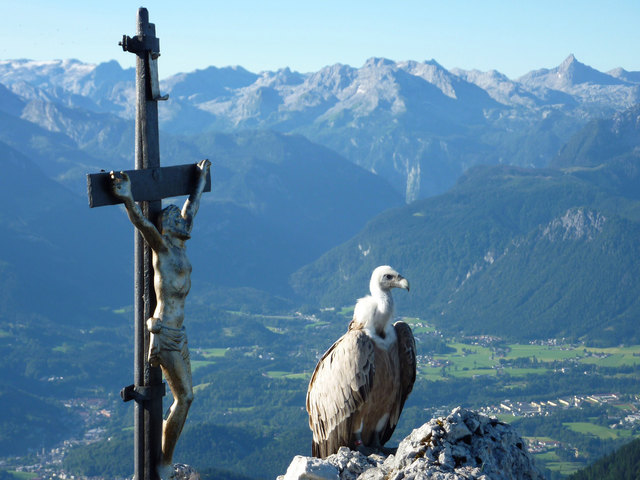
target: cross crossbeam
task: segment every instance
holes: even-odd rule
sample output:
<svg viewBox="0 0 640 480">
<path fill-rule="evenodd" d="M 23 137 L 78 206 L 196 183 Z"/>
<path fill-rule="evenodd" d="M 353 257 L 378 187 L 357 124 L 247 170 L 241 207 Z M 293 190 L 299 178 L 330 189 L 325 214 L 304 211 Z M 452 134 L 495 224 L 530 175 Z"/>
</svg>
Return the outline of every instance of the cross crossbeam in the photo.
<svg viewBox="0 0 640 480">
<path fill-rule="evenodd" d="M 131 181 L 133 198 L 136 202 L 161 200 L 167 198 L 190 194 L 197 181 L 199 169 L 193 164 L 125 171 Z M 90 208 L 122 203 L 122 201 L 116 198 L 112 191 L 112 185 L 109 172 L 87 174 L 87 188 Z M 209 173 L 204 192 L 211 192 L 211 178 Z"/>
</svg>

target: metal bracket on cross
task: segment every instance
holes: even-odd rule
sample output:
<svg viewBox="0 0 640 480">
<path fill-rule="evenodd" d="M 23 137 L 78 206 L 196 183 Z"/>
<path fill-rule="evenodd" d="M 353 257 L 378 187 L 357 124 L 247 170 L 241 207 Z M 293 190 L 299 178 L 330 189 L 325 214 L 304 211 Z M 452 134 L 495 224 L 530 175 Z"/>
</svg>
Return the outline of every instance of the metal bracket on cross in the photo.
<svg viewBox="0 0 640 480">
<path fill-rule="evenodd" d="M 166 385 L 164 382 L 159 385 L 149 386 L 135 386 L 133 384 L 123 388 L 120 393 L 122 400 L 126 402 L 133 400 L 137 402 L 146 402 L 166 395 Z"/>
<path fill-rule="evenodd" d="M 155 35 L 155 25 L 151 23 L 141 25 L 142 33 L 133 37 L 127 35 L 123 35 L 122 40 L 119 44 L 125 52 L 130 52 L 140 56 L 147 55 L 147 64 L 149 69 L 151 93 L 153 100 L 160 101 L 164 101 L 168 99 L 170 95 L 161 95 L 160 93 L 157 60 L 160 55 L 159 39 Z"/>
</svg>

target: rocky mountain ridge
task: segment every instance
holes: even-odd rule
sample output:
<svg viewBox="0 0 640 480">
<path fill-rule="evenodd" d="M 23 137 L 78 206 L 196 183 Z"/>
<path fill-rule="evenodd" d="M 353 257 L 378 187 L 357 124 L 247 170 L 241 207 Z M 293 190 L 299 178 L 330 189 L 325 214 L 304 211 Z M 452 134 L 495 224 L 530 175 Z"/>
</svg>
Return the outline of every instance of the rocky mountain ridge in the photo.
<svg viewBox="0 0 640 480">
<path fill-rule="evenodd" d="M 399 75 L 406 74 L 425 81 L 450 98 L 461 99 L 476 86 L 503 105 L 516 105 L 523 102 L 516 96 L 502 96 L 491 92 L 511 90 L 537 99 L 537 104 L 544 104 L 549 96 L 545 89 L 579 95 L 584 86 L 598 86 L 602 97 L 583 98 L 585 102 L 606 103 L 608 108 L 619 109 L 638 102 L 640 79 L 640 72 L 629 72 L 620 67 L 604 73 L 580 62 L 571 54 L 557 67 L 534 70 L 516 79 L 511 79 L 495 70 L 485 72 L 455 68 L 448 71 L 436 61 L 397 61 L 372 57 L 361 68 L 338 64 L 327 66 L 316 72 L 302 74 L 285 68 L 276 71 L 250 72 L 239 66 L 218 68 L 214 67 L 168 76 L 161 81 L 162 87 L 176 98 L 206 111 L 225 112 L 225 100 L 264 95 L 264 89 L 275 89 L 282 105 L 281 111 L 293 111 L 344 102 L 345 106 L 360 105 L 353 97 L 359 96 L 370 104 L 375 104 L 375 98 L 390 100 L 400 91 L 401 81 Z M 43 61 L 21 60 L 0 60 L 0 82 L 22 97 L 32 99 L 47 93 L 72 105 L 75 96 L 94 99 L 106 93 L 128 91 L 128 96 L 108 95 L 101 101 L 105 105 L 110 104 L 110 110 L 130 119 L 133 113 L 126 104 L 135 95 L 133 69 L 124 69 L 114 60 L 96 65 L 83 63 L 74 59 Z M 622 97 L 610 97 L 605 92 L 607 86 L 614 87 L 627 93 Z M 249 111 L 229 115 L 229 121 L 244 121 Z"/>
<path fill-rule="evenodd" d="M 605 74 L 583 64 L 571 55 L 555 69 L 539 69 L 513 81 L 496 71 L 483 72 L 446 69 L 433 60 L 396 62 L 382 58 L 372 58 L 359 68 L 338 64 L 305 75 L 285 68 L 274 72 L 251 73 L 240 67 L 211 68 L 174 75 L 160 82 L 162 91 L 170 94 L 170 100 L 160 105 L 161 129 L 178 135 L 192 135 L 212 131 L 235 132 L 248 129 L 268 129 L 299 134 L 334 150 L 356 164 L 385 177 L 408 202 L 445 191 L 465 169 L 479 163 L 506 163 L 524 166 L 546 166 L 569 136 L 589 119 L 607 115 L 640 102 L 639 73 L 616 70 Z M 15 96 L 5 105 L 22 118 L 53 132 L 63 127 L 83 139 L 101 139 L 100 148 L 126 141 L 118 125 L 133 119 L 134 70 L 123 70 L 115 61 L 90 66 L 74 60 L 44 62 L 0 60 L 0 83 Z M 61 107 L 84 111 L 74 115 Z M 33 102 L 55 103 L 55 108 Z M 108 114 L 111 118 L 94 116 Z"/>
</svg>

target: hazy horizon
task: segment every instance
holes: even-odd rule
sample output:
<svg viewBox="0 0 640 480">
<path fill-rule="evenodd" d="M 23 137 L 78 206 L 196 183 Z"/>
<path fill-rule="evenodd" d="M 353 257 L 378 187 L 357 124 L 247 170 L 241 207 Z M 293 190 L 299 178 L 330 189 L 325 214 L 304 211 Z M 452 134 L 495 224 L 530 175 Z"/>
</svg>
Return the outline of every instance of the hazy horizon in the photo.
<svg viewBox="0 0 640 480">
<path fill-rule="evenodd" d="M 302 73 L 311 72 L 338 63 L 360 68 L 370 57 L 381 57 L 396 61 L 433 59 L 448 69 L 496 70 L 513 79 L 539 68 L 554 68 L 572 53 L 583 63 L 604 72 L 620 67 L 630 71 L 640 71 L 640 59 L 634 49 L 640 42 L 640 32 L 636 27 L 640 14 L 640 2 L 624 0 L 603 5 L 596 1 L 539 2 L 508 4 L 494 0 L 480 4 L 465 1 L 441 2 L 410 0 L 401 3 L 352 1 L 344 3 L 335 1 L 307 4 L 286 0 L 264 3 L 253 0 L 241 0 L 232 4 L 199 0 L 183 2 L 178 10 L 173 3 L 163 0 L 146 6 L 156 27 L 161 49 L 160 76 L 165 77 L 208 67 L 240 66 L 252 72 L 273 71 L 286 67 Z M 53 3 L 38 0 L 5 4 L 0 22 L 0 59 L 30 59 L 34 60 L 77 59 L 85 63 L 100 63 L 116 59 L 125 69 L 134 65 L 134 56 L 123 52 L 117 44 L 123 34 L 134 35 L 138 2 L 123 0 L 87 6 L 85 2 L 70 0 Z"/>
</svg>

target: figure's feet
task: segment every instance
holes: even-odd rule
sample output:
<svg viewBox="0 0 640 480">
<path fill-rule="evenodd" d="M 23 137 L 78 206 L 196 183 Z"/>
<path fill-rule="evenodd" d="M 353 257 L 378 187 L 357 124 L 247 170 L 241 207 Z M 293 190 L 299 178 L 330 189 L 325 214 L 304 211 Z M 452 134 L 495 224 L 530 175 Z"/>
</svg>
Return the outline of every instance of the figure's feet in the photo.
<svg viewBox="0 0 640 480">
<path fill-rule="evenodd" d="M 173 480 L 176 478 L 175 474 L 175 470 L 171 464 L 167 465 L 161 464 L 162 465 L 158 465 L 157 469 L 158 475 L 160 478 L 160 480 Z"/>
</svg>

